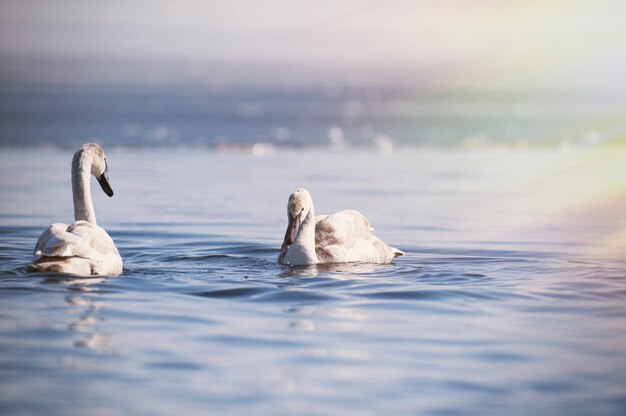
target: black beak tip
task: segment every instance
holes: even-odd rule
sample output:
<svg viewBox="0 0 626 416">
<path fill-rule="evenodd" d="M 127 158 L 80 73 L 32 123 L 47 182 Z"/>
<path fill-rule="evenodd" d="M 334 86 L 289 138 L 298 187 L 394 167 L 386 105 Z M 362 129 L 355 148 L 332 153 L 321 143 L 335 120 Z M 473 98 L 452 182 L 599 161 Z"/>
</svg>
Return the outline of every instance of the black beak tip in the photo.
<svg viewBox="0 0 626 416">
<path fill-rule="evenodd" d="M 105 193 L 107 195 L 111 198 L 114 194 L 114 193 L 105 175 L 103 173 L 98 180 L 98 181 L 102 189 Z"/>
</svg>

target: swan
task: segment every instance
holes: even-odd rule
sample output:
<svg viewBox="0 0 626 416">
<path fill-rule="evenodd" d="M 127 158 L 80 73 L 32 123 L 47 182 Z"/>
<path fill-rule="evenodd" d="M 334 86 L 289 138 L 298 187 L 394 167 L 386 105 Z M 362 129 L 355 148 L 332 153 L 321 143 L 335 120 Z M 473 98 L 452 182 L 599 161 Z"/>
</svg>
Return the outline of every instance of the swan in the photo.
<svg viewBox="0 0 626 416">
<path fill-rule="evenodd" d="M 349 209 L 329 215 L 315 216 L 312 198 L 309 192 L 305 188 L 300 188 L 290 195 L 287 207 L 288 225 L 278 259 L 279 264 L 296 265 L 307 265 L 323 263 L 336 263 L 355 262 L 388 264 L 396 257 L 405 254 L 401 251 L 387 245 L 371 233 L 371 229 L 368 220 L 357 211 Z"/>
<path fill-rule="evenodd" d="M 113 196 L 113 191 L 109 183 L 107 160 L 104 151 L 98 144 L 89 143 L 81 146 L 73 156 L 72 165 L 72 185 L 75 223 L 68 225 L 60 223 L 51 224 L 41 235 L 36 245 L 32 261 L 26 269 L 30 272 L 55 272 L 82 276 L 101 275 L 119 276 L 122 272 L 122 260 L 113 241 L 106 231 L 97 225 L 91 194 L 90 175 L 95 176 L 103 190 L 109 197 Z"/>
</svg>

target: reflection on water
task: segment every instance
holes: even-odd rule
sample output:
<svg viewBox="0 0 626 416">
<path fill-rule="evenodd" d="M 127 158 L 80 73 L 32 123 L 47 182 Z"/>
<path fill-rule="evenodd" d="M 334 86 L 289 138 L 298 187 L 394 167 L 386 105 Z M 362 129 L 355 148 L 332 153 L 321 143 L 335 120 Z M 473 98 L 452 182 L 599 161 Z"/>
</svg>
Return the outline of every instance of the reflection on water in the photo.
<svg viewBox="0 0 626 416">
<path fill-rule="evenodd" d="M 94 286 L 105 282 L 107 278 L 101 277 L 84 278 L 59 274 L 43 273 L 41 277 L 41 283 L 61 286 L 68 293 L 64 298 L 66 303 L 71 306 L 70 311 L 72 317 L 67 326 L 67 330 L 77 335 L 73 343 L 74 347 L 91 349 L 100 353 L 115 353 L 111 344 L 111 335 L 100 332 L 99 327 L 104 320 L 104 312 L 107 306 L 103 298 L 102 289 Z"/>
<path fill-rule="evenodd" d="M 285 271 L 278 276 L 285 278 L 297 276 L 298 277 L 304 277 L 308 276 L 313 277 L 318 275 L 321 273 L 332 273 L 334 279 L 354 279 L 356 275 L 364 275 L 368 273 L 373 273 L 378 269 L 385 267 L 390 267 L 387 265 L 379 265 L 360 263 L 332 264 L 321 264 L 305 266 L 291 266 L 285 267 Z"/>
<path fill-rule="evenodd" d="M 24 274 L 36 240 L 48 223 L 72 219 L 68 153 L 21 151 L 0 154 L 0 236 L 0 406 L 13 414 L 207 414 L 467 414 L 623 414 L 626 408 L 626 362 L 622 359 L 626 336 L 626 267 L 617 235 L 624 225 L 616 206 L 624 196 L 623 152 L 566 154 L 545 150 L 514 153 L 503 152 L 416 151 L 386 155 L 374 153 L 278 153 L 262 158 L 238 154 L 192 153 L 109 153 L 110 174 L 116 197 L 93 194 L 99 222 L 113 236 L 126 264 L 123 277 L 86 279 L 49 274 Z M 348 264 L 290 268 L 275 263 L 284 230 L 284 200 L 297 186 L 307 186 L 313 194 L 320 214 L 353 206 L 366 214 L 381 238 L 408 253 L 389 265 Z"/>
<path fill-rule="evenodd" d="M 78 339 L 73 343 L 76 347 L 93 349 L 102 352 L 110 350 L 110 336 L 98 332 L 98 324 L 104 320 L 102 311 L 105 307 L 105 303 L 100 301 L 92 300 L 91 298 L 84 295 L 71 294 L 66 297 L 67 304 L 78 307 L 83 310 L 79 318 L 71 322 L 68 326 L 68 330 L 79 333 L 84 338 Z M 69 289 L 84 292 L 89 292 L 88 288 L 83 286 L 78 287 L 74 286 Z"/>
</svg>

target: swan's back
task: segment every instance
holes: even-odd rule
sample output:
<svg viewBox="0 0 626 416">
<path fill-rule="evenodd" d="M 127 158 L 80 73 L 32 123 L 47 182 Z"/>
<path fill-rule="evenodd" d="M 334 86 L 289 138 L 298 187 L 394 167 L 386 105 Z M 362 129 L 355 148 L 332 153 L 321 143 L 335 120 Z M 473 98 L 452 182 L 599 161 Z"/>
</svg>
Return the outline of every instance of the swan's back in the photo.
<svg viewBox="0 0 626 416">
<path fill-rule="evenodd" d="M 357 262 L 388 263 L 395 257 L 404 253 L 388 246 L 375 236 L 371 234 L 371 228 L 368 220 L 358 211 L 349 209 L 326 216 L 317 217 L 315 231 L 316 253 L 320 262 Z"/>
<path fill-rule="evenodd" d="M 119 275 L 122 271 L 122 262 L 117 249 L 111 237 L 100 227 L 85 221 L 78 221 L 69 226 L 59 223 L 53 224 L 43 232 L 36 245 L 32 261 L 28 267 L 28 271 L 39 272 L 54 272 L 81 275 Z"/>
</svg>

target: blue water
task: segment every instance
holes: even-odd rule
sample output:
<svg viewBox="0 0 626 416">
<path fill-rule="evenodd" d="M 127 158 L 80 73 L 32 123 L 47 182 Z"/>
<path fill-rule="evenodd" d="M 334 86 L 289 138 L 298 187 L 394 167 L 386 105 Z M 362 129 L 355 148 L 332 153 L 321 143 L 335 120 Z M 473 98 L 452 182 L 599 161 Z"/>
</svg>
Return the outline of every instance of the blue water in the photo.
<svg viewBox="0 0 626 416">
<path fill-rule="evenodd" d="M 248 145 L 256 143 L 270 143 L 280 147 L 325 146 L 375 146 L 388 142 L 401 145 L 471 146 L 484 144 L 551 145 L 567 142 L 603 141 L 625 132 L 623 115 L 626 111 L 626 102 L 623 98 L 591 93 L 580 94 L 528 91 L 421 90 L 373 87 L 369 88 L 230 88 L 218 89 L 199 86 L 177 87 L 0 85 L 0 147 L 45 146 L 74 148 L 95 138 L 103 146 L 212 148 L 222 145 Z"/>
<path fill-rule="evenodd" d="M 0 409 L 3 414 L 81 415 L 86 414 L 299 414 L 303 415 L 422 414 L 540 414 L 621 415 L 626 413 L 626 263 L 594 234 L 611 229 L 623 214 L 574 217 L 571 208 L 562 213 L 531 204 L 531 190 L 551 179 L 524 184 L 529 171 L 565 162 L 570 156 L 552 150 L 506 151 L 406 150 L 385 155 L 371 151 L 280 151 L 266 156 L 206 151 L 108 151 L 113 199 L 95 188 L 94 201 L 99 222 L 113 237 L 125 262 L 123 277 L 82 279 L 53 274 L 26 274 L 24 270 L 40 232 L 51 222 L 71 221 L 70 151 L 3 150 L 0 155 Z M 319 214 L 352 207 L 367 215 L 380 238 L 408 253 L 390 265 L 348 264 L 314 268 L 291 268 L 275 264 L 286 222 L 286 197 L 300 185 L 311 190 Z"/>
</svg>

